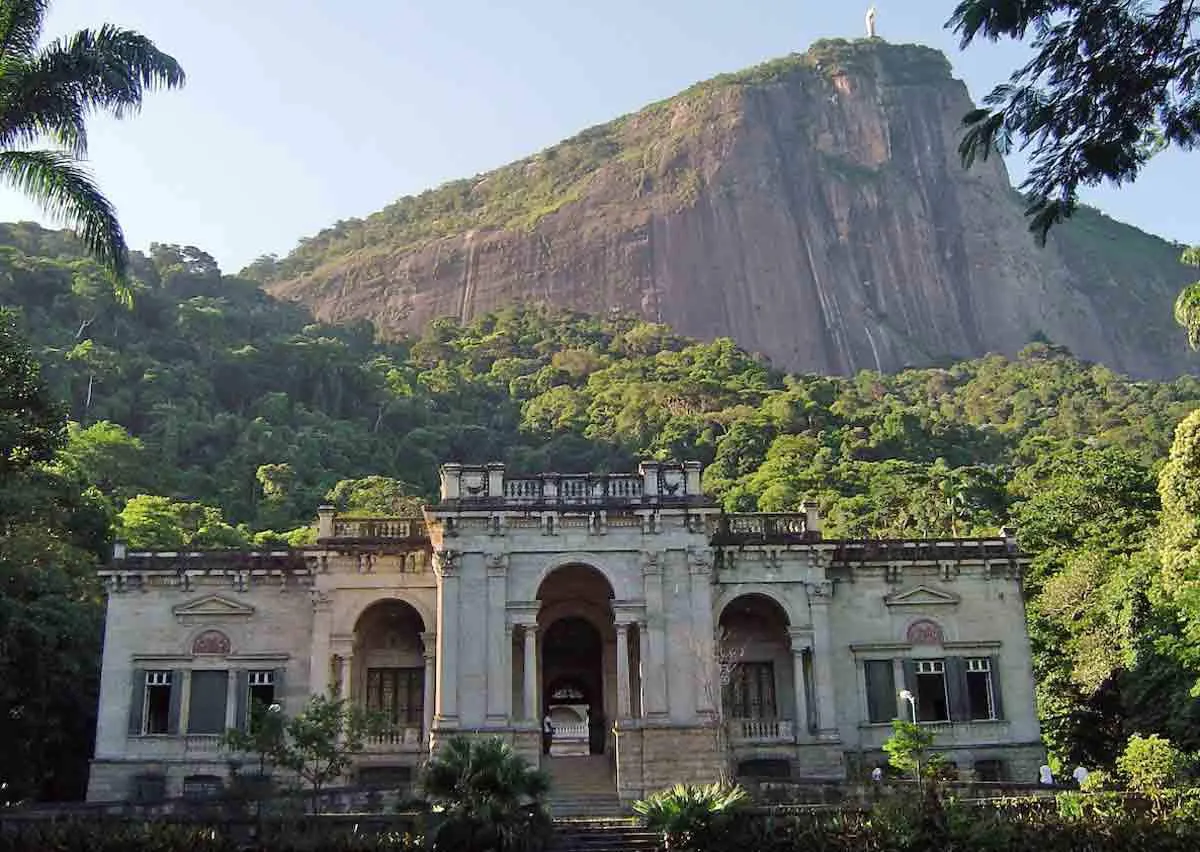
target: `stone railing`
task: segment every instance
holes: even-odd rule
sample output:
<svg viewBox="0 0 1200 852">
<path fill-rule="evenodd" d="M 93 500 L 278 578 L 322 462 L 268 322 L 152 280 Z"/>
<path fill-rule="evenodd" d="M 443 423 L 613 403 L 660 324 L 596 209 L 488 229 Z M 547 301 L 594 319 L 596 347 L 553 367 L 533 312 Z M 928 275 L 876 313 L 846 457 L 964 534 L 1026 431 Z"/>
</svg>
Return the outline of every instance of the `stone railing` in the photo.
<svg viewBox="0 0 1200 852">
<path fill-rule="evenodd" d="M 819 538 L 819 524 L 813 521 L 814 509 L 807 513 L 777 513 L 725 514 L 711 519 L 709 532 L 713 545 L 731 544 L 780 543 L 801 542 Z"/>
<path fill-rule="evenodd" d="M 419 751 L 422 744 L 422 730 L 418 725 L 409 727 L 398 727 L 379 735 L 367 738 L 364 749 L 364 753 L 383 753 L 403 751 Z"/>
<path fill-rule="evenodd" d="M 642 477 L 631 475 L 542 475 L 537 477 L 506 479 L 504 483 L 504 502 L 519 505 L 552 504 L 584 506 L 641 502 L 643 487 Z"/>
<path fill-rule="evenodd" d="M 774 720 L 734 719 L 729 721 L 729 730 L 731 742 L 736 743 L 789 742 L 794 739 L 793 724 L 791 720 Z"/>
<path fill-rule="evenodd" d="M 380 539 L 412 539 L 417 540 L 429 538 L 425 522 L 421 519 L 403 518 L 338 516 L 332 520 L 332 538 L 343 539 L 375 540 Z"/>
<path fill-rule="evenodd" d="M 553 737 L 554 741 L 563 740 L 587 740 L 589 736 L 589 732 L 588 725 L 583 722 L 575 723 L 555 724 Z"/>
<path fill-rule="evenodd" d="M 697 462 L 670 462 L 644 461 L 637 472 L 615 473 L 508 475 L 503 464 L 467 465 L 448 463 L 441 467 L 440 501 L 442 505 L 469 505 L 484 508 L 527 510 L 535 508 L 550 510 L 580 507 L 601 507 L 658 506 L 666 504 L 713 505 L 704 497 L 701 487 L 702 466 Z"/>
<path fill-rule="evenodd" d="M 1000 742 L 1008 738 L 1010 723 L 1006 720 L 976 720 L 972 721 L 958 721 L 920 722 L 920 727 L 935 735 L 935 748 L 942 747 L 967 746 Z M 868 748 L 880 748 L 893 732 L 891 724 L 860 724 L 860 734 L 862 745 Z"/>
</svg>

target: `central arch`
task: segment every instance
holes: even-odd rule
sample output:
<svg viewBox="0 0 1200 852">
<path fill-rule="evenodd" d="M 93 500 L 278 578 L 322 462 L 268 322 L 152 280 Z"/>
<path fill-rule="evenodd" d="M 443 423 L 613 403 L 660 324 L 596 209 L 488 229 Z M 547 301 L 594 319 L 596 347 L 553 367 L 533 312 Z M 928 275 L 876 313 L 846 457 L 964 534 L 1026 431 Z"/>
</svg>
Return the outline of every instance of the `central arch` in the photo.
<svg viewBox="0 0 1200 852">
<path fill-rule="evenodd" d="M 540 584 L 537 595 L 540 602 L 538 622 L 541 637 L 540 672 L 541 715 L 550 717 L 557 730 L 555 751 L 584 754 L 604 754 L 608 748 L 609 719 L 614 717 L 615 637 L 612 585 L 598 569 L 584 564 L 567 564 L 552 570 Z M 581 711 L 586 710 L 586 733 Z"/>
</svg>

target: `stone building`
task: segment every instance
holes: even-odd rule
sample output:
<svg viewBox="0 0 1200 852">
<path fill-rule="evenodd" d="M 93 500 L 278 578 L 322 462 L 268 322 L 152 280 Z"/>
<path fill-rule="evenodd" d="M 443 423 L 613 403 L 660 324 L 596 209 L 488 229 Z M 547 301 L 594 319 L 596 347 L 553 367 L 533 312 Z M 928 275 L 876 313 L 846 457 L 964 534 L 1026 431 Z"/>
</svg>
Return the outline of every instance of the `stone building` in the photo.
<svg viewBox="0 0 1200 852">
<path fill-rule="evenodd" d="M 701 493 L 701 465 L 645 462 L 637 474 L 508 476 L 502 465 L 442 467 L 440 501 L 418 517 L 366 518 L 319 510 L 317 545 L 284 552 L 117 553 L 105 570 L 108 605 L 97 738 L 88 797 L 95 801 L 180 795 L 221 785 L 231 769 L 217 735 L 242 723 L 255 699 L 295 712 L 311 694 L 333 691 L 386 713 L 395 727 L 360 755 L 354 781 L 401 783 L 446 736 L 458 733 L 499 735 L 532 760 L 551 764 L 558 778 L 575 766 L 600 766 L 610 788 L 626 800 L 677 781 L 714 779 L 723 760 L 743 774 L 837 780 L 885 762 L 881 749 L 894 717 L 916 718 L 936 731 L 935 747 L 979 779 L 1032 779 L 1043 760 L 1021 586 L 1023 558 L 1009 532 L 993 539 L 826 541 L 815 505 L 798 514 L 725 514 Z M 540 723 L 548 715 L 556 731 L 544 756 Z"/>
</svg>

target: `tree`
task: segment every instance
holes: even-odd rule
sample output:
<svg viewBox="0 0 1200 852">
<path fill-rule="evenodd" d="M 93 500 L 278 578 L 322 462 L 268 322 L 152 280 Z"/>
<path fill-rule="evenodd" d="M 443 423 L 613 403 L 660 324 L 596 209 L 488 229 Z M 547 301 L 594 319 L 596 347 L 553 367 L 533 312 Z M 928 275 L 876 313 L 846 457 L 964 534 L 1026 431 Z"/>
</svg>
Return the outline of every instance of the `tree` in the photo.
<svg viewBox="0 0 1200 852">
<path fill-rule="evenodd" d="M 99 262 L 123 285 L 128 269 L 128 250 L 115 210 L 80 163 L 88 156 L 85 120 L 90 112 L 105 111 L 118 118 L 139 110 L 145 90 L 159 87 L 174 88 L 184 85 L 185 74 L 174 58 L 158 50 L 146 36 L 106 24 L 97 29 L 83 30 L 39 48 L 48 0 L 0 0 L 0 177 L 41 204 L 52 215 L 69 223 Z M 55 146 L 55 150 L 32 150 L 27 146 L 46 139 Z"/>
<path fill-rule="evenodd" d="M 545 837 L 550 824 L 543 802 L 549 787 L 548 775 L 530 765 L 499 738 L 476 740 L 453 736 L 426 766 L 422 780 L 424 792 L 441 818 L 432 833 L 432 848 L 437 851 L 516 850 Z"/>
<path fill-rule="evenodd" d="M 1053 226 L 1071 215 L 1077 205 L 1079 187 L 1109 182 L 1119 185 L 1134 181 L 1149 159 L 1167 146 L 1191 151 L 1200 139 L 1200 40 L 1196 32 L 1200 6 L 1191 0 L 961 0 L 947 25 L 959 35 L 964 48 L 978 38 L 1023 40 L 1031 29 L 1035 56 L 983 99 L 985 106 L 967 113 L 960 153 L 966 166 L 995 150 L 1006 154 L 1014 147 L 1033 148 L 1032 169 L 1021 187 L 1027 193 L 1029 225 L 1041 243 Z M 1200 347 L 1200 285 L 1199 281 L 1182 290 L 1175 306 L 1175 319 L 1186 329 L 1191 347 Z M 1184 253 L 1182 261 L 1194 265 L 1199 258 L 1195 248 Z"/>
<path fill-rule="evenodd" d="M 252 709 L 248 730 L 229 729 L 223 738 L 231 748 L 258 755 L 262 770 L 274 765 L 292 772 L 308 787 L 313 814 L 320 813 L 320 793 L 331 783 L 339 779 L 353 763 L 354 756 L 362 752 L 369 737 L 382 735 L 388 723 L 383 715 L 334 696 L 313 695 L 303 710 L 290 718 L 270 708 Z"/>
<path fill-rule="evenodd" d="M 1199 41 L 1194 30 L 1200 19 L 1200 7 L 1192 0 L 961 0 L 946 25 L 959 35 L 964 49 L 978 38 L 1024 40 L 1031 30 L 1034 56 L 984 99 L 984 107 L 967 114 L 960 152 L 967 163 L 994 150 L 1005 154 L 1014 146 L 1033 147 L 1032 170 L 1022 187 L 1028 194 L 1032 230 L 1041 238 L 1075 209 L 1079 187 L 1110 181 L 1119 184 L 1134 180 L 1147 161 L 1165 145 L 1191 150 L 1200 138 Z"/>
<path fill-rule="evenodd" d="M 944 758 L 939 754 L 930 752 L 934 742 L 934 734 L 932 730 L 923 728 L 917 723 L 896 719 L 893 723 L 893 734 L 883 743 L 883 750 L 889 755 L 889 763 L 901 772 L 912 772 L 919 785 L 923 785 L 925 780 L 936 778 L 945 764 Z"/>
</svg>

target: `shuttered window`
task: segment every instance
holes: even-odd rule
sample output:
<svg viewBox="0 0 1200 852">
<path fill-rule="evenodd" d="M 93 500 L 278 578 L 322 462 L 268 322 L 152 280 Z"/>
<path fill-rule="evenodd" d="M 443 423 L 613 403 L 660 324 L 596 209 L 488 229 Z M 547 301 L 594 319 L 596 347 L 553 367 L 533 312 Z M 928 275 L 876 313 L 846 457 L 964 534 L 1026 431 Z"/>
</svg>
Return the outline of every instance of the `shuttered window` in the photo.
<svg viewBox="0 0 1200 852">
<path fill-rule="evenodd" d="M 195 670 L 191 672 L 190 695 L 188 706 L 187 729 L 189 734 L 205 735 L 220 734 L 225 730 L 228 699 L 229 673 L 224 670 Z"/>
<path fill-rule="evenodd" d="M 892 660 L 866 660 L 864 664 L 864 669 L 867 703 L 867 717 L 869 722 L 876 723 L 888 722 L 896 717 L 897 702 L 893 664 Z"/>
</svg>

